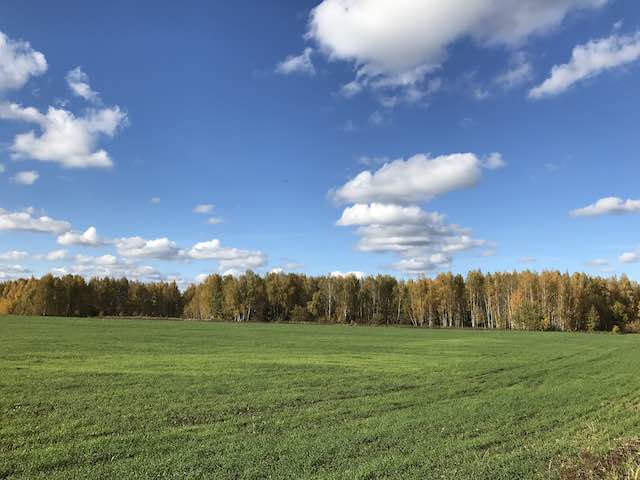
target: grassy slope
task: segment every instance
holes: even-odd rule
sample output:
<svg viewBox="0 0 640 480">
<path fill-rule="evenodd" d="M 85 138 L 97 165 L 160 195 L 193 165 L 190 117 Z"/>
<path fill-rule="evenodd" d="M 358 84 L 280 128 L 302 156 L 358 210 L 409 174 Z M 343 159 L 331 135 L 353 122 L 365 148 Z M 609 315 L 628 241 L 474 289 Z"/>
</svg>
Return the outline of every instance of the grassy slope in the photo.
<svg viewBox="0 0 640 480">
<path fill-rule="evenodd" d="M 604 450 L 620 437 L 640 436 L 640 336 L 418 330 L 395 328 L 254 324 L 244 325 L 151 321 L 1 317 L 0 328 L 0 478 L 217 478 L 303 478 L 316 479 L 387 478 L 506 479 L 553 478 L 558 458 L 575 454 L 587 443 Z"/>
</svg>

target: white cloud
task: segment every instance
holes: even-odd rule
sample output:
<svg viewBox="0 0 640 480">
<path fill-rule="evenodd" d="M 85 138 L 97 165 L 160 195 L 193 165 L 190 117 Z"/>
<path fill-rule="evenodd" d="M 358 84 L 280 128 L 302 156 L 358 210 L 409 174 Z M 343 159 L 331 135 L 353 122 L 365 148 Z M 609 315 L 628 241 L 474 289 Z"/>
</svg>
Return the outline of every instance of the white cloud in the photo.
<svg viewBox="0 0 640 480">
<path fill-rule="evenodd" d="M 69 87 L 74 94 L 92 103 L 99 103 L 100 101 L 99 93 L 92 90 L 89 84 L 89 78 L 86 73 L 82 71 L 81 67 L 77 67 L 67 73 L 66 80 Z"/>
<path fill-rule="evenodd" d="M 6 169 L 4 165 L 2 164 L 0 164 L 0 174 L 4 173 Z"/>
<path fill-rule="evenodd" d="M 342 217 L 338 220 L 337 225 L 342 226 L 367 225 L 371 224 L 386 225 L 418 224 L 422 222 L 429 222 L 436 223 L 442 220 L 442 216 L 436 213 L 430 213 L 424 212 L 419 206 L 402 206 L 391 204 L 371 203 L 373 204 L 357 204 L 347 208 L 343 212 Z"/>
<path fill-rule="evenodd" d="M 265 254 L 259 251 L 253 251 L 227 247 L 223 247 L 218 239 L 214 239 L 209 241 L 197 243 L 187 252 L 188 257 L 199 260 L 212 259 L 217 260 L 219 265 L 220 270 L 228 270 L 232 269 L 241 270 L 254 269 L 264 266 L 267 262 L 267 258 Z"/>
<path fill-rule="evenodd" d="M 118 260 L 116 256 L 110 254 L 106 254 L 98 257 L 96 257 L 95 262 L 96 260 L 96 264 L 104 266 L 110 266 L 118 264 Z"/>
<path fill-rule="evenodd" d="M 81 233 L 69 231 L 58 237 L 57 242 L 61 245 L 78 245 L 96 247 L 106 245 L 108 242 L 99 235 L 95 227 L 91 226 L 85 232 Z"/>
<path fill-rule="evenodd" d="M 198 274 L 195 278 L 195 283 L 198 284 L 202 283 L 212 274 L 204 273 L 200 273 L 202 274 Z"/>
<path fill-rule="evenodd" d="M 453 254 L 485 245 L 485 241 L 473 238 L 471 231 L 453 224 L 445 224 L 443 215 L 424 211 L 418 206 L 407 206 L 374 203 L 370 205 L 359 204 L 346 208 L 337 224 L 341 226 L 358 226 L 356 233 L 360 238 L 356 249 L 360 251 L 378 253 L 391 253 L 401 257 L 399 261 L 391 265 L 391 268 L 408 273 L 424 272 L 450 265 Z"/>
<path fill-rule="evenodd" d="M 530 80 L 533 75 L 533 70 L 531 65 L 527 60 L 523 52 L 519 52 L 514 55 L 511 61 L 511 65 L 509 69 L 496 77 L 495 82 L 502 88 L 506 90 L 512 89 Z"/>
<path fill-rule="evenodd" d="M 574 217 L 587 216 L 596 216 L 608 214 L 614 214 L 635 213 L 640 212 L 640 200 L 634 200 L 630 199 L 624 200 L 617 197 L 606 197 L 601 199 L 600 199 L 595 203 L 582 208 L 575 209 L 570 212 L 570 215 Z"/>
<path fill-rule="evenodd" d="M 286 75 L 294 73 L 302 73 L 311 75 L 315 75 L 315 68 L 312 62 L 311 57 L 313 53 L 313 49 L 308 47 L 304 49 L 303 53 L 297 56 L 290 55 L 276 66 L 276 72 L 282 74 Z"/>
<path fill-rule="evenodd" d="M 35 171 L 22 171 L 11 177 L 12 181 L 18 184 L 28 186 L 32 185 L 39 179 L 40 175 Z"/>
<path fill-rule="evenodd" d="M 450 267 L 451 262 L 451 258 L 441 253 L 437 253 L 426 256 L 403 259 L 391 265 L 393 269 L 408 273 L 417 274 Z"/>
<path fill-rule="evenodd" d="M 45 257 L 47 261 L 58 261 L 66 259 L 68 254 L 66 250 L 56 250 L 48 253 Z"/>
<path fill-rule="evenodd" d="M 573 50 L 571 59 L 567 64 L 557 65 L 552 68 L 550 76 L 541 84 L 530 90 L 529 98 L 538 99 L 559 94 L 565 91 L 577 82 L 594 77 L 604 72 L 633 62 L 640 59 L 640 30 L 632 35 L 623 36 L 616 34 L 606 38 L 591 41 L 585 44 L 576 46 Z"/>
<path fill-rule="evenodd" d="M 355 64 L 356 78 L 346 90 L 356 92 L 368 86 L 375 88 L 405 88 L 412 85 L 420 85 L 428 74 L 440 67 L 446 58 L 448 47 L 459 40 L 470 38 L 480 45 L 517 45 L 531 35 L 544 32 L 560 24 L 569 12 L 579 9 L 596 8 L 605 4 L 607 0 L 416 0 L 323 0 L 310 14 L 307 39 L 314 42 L 332 60 L 346 61 Z"/>
<path fill-rule="evenodd" d="M 174 242 L 165 237 L 152 240 L 148 240 L 141 237 L 131 237 L 127 238 L 121 238 L 114 241 L 118 254 L 125 258 L 154 259 L 173 261 L 180 260 L 186 261 L 191 260 L 217 260 L 220 271 L 234 269 L 241 271 L 263 267 L 267 262 L 267 256 L 261 252 L 222 246 L 218 239 L 197 243 L 187 250 L 183 250 Z"/>
<path fill-rule="evenodd" d="M 609 266 L 609 261 L 606 259 L 599 258 L 591 260 L 590 260 L 586 262 L 587 265 L 597 267 Z"/>
<path fill-rule="evenodd" d="M 10 212 L 0 208 L 0 231 L 25 231 L 56 234 L 61 234 L 70 230 L 71 226 L 69 222 L 56 220 L 46 216 L 35 217 L 33 209 L 29 209 L 19 212 Z"/>
<path fill-rule="evenodd" d="M 289 261 L 283 258 L 283 262 L 273 268 L 269 273 L 286 273 L 301 270 L 304 268 L 304 265 L 294 261 Z"/>
<path fill-rule="evenodd" d="M 142 281 L 158 281 L 169 280 L 166 276 L 150 266 L 141 265 L 132 260 L 119 258 L 113 255 L 104 255 L 96 257 L 81 255 L 77 255 L 73 258 L 73 262 L 70 266 L 64 267 L 59 267 L 51 269 L 51 273 L 58 275 L 77 274 L 86 278 L 97 277 L 105 277 L 118 278 L 125 277 L 133 280 Z"/>
<path fill-rule="evenodd" d="M 20 265 L 14 265 L 12 266 L 0 266 L 0 281 L 15 280 L 13 279 L 24 278 L 31 275 L 32 271 Z"/>
<path fill-rule="evenodd" d="M 202 214 L 209 214 L 214 210 L 215 206 L 212 204 L 200 204 L 193 208 L 193 212 L 195 213 Z"/>
<path fill-rule="evenodd" d="M 181 257 L 182 252 L 174 242 L 166 238 L 160 238 L 151 240 L 147 240 L 141 237 L 137 236 L 136 237 L 122 238 L 115 241 L 116 248 L 119 254 L 124 257 L 143 258 L 150 258 L 164 260 L 174 260 Z"/>
<path fill-rule="evenodd" d="M 483 240 L 474 238 L 470 230 L 453 224 L 445 224 L 443 215 L 433 212 L 427 212 L 414 203 L 430 199 L 442 193 L 471 186 L 478 182 L 484 169 L 497 169 L 506 165 L 499 152 L 482 159 L 471 153 L 461 153 L 432 158 L 425 155 L 417 155 L 405 161 L 401 159 L 386 164 L 375 172 L 363 171 L 331 194 L 338 202 L 355 204 L 345 208 L 340 219 L 335 223 L 339 226 L 356 226 L 356 233 L 360 238 L 356 249 L 365 252 L 388 253 L 400 256 L 400 260 L 390 267 L 408 273 L 425 272 L 450 265 L 454 254 L 483 246 L 492 246 Z"/>
<path fill-rule="evenodd" d="M 516 260 L 520 263 L 525 264 L 531 264 L 536 262 L 537 260 L 536 258 L 528 256 L 523 256 L 525 257 L 521 257 Z"/>
<path fill-rule="evenodd" d="M 635 263 L 640 261 L 640 249 L 637 249 L 637 250 L 629 252 L 624 252 L 621 256 L 620 254 L 619 261 L 622 263 Z"/>
<path fill-rule="evenodd" d="M 424 256 L 425 253 L 434 254 L 438 253 L 449 254 L 477 247 L 484 245 L 485 241 L 474 239 L 471 235 L 471 230 L 451 224 L 446 224 L 440 221 L 431 223 L 396 225 L 373 224 L 359 227 L 356 231 L 361 238 L 357 246 L 358 250 L 366 252 L 393 252 L 408 256 Z"/>
<path fill-rule="evenodd" d="M 14 90 L 22 88 L 32 76 L 41 75 L 47 71 L 47 63 L 44 55 L 32 48 L 28 42 L 13 40 L 7 37 L 4 33 L 0 32 L 0 91 L 7 90 Z"/>
<path fill-rule="evenodd" d="M 346 272 L 338 271 L 334 271 L 330 273 L 330 276 L 336 278 L 343 278 L 353 276 L 359 279 L 363 279 L 366 275 L 364 272 L 358 271 L 352 271 Z"/>
<path fill-rule="evenodd" d="M 507 164 L 500 153 L 492 153 L 484 159 L 482 163 L 483 167 L 487 169 L 492 170 L 503 168 L 507 166 Z"/>
<path fill-rule="evenodd" d="M 476 155 L 469 153 L 458 153 L 432 158 L 423 154 L 418 154 L 406 160 L 399 159 L 385 165 L 375 172 L 363 171 L 332 194 L 338 202 L 353 203 L 381 202 L 403 203 L 427 200 L 441 194 L 454 190 L 469 187 L 477 183 L 481 177 L 481 170 L 483 163 Z"/>
<path fill-rule="evenodd" d="M 161 202 L 161 201 L 160 197 L 152 197 L 150 201 L 153 204 L 160 204 Z"/>
<path fill-rule="evenodd" d="M 10 148 L 15 159 L 27 158 L 40 161 L 57 163 L 68 168 L 85 168 L 89 167 L 108 168 L 114 165 L 108 153 L 102 149 L 95 149 L 100 136 L 113 137 L 119 128 L 127 123 L 127 115 L 118 106 L 95 110 L 91 109 L 83 116 L 77 117 L 69 111 L 52 107 L 44 114 L 32 107 L 26 107 L 13 103 L 1 103 L 0 108 L 0 118 L 36 124 L 41 129 L 40 134 L 33 131 L 16 135 Z"/>
<path fill-rule="evenodd" d="M 206 223 L 210 225 L 215 225 L 219 224 L 223 222 L 222 218 L 215 217 L 211 217 L 207 219 Z"/>
<path fill-rule="evenodd" d="M 0 254 L 0 261 L 9 261 L 13 262 L 23 260 L 29 256 L 28 252 L 16 250 L 11 250 L 13 251 L 8 251 Z"/>
</svg>

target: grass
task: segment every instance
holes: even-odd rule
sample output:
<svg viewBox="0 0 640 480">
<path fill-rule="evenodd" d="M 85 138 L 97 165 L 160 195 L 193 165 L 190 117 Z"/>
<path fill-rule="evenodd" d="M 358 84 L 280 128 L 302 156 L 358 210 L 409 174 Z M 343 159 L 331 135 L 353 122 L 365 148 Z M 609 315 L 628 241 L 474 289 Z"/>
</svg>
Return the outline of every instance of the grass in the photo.
<svg viewBox="0 0 640 480">
<path fill-rule="evenodd" d="M 89 478 L 94 479 L 514 479 L 559 478 L 562 466 L 583 454 L 602 455 L 640 435 L 640 336 L 433 330 L 312 325 L 218 324 L 164 321 L 0 317 L 0 478 L 43 479 Z"/>
</svg>

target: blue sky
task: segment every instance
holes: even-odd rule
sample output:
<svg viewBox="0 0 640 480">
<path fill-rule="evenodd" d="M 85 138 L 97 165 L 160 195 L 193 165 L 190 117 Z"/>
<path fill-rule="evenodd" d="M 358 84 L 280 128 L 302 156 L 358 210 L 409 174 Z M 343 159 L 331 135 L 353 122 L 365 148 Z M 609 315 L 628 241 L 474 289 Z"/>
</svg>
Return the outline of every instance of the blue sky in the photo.
<svg viewBox="0 0 640 480">
<path fill-rule="evenodd" d="M 477 0 L 474 7 L 462 0 L 368 0 L 192 2 L 44 2 L 26 0 L 0 5 L 0 279 L 48 272 L 127 276 L 144 280 L 175 278 L 184 285 L 208 273 L 252 269 L 262 273 L 277 269 L 318 274 L 349 272 L 434 275 L 441 271 L 551 269 L 640 277 L 640 193 L 638 189 L 640 138 L 640 6 L 636 0 Z"/>
</svg>

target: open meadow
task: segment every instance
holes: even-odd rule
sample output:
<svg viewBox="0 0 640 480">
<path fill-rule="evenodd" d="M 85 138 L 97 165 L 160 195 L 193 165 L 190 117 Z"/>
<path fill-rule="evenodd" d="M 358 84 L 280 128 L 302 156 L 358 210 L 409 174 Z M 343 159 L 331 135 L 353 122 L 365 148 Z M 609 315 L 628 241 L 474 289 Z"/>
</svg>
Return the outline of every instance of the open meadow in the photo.
<svg viewBox="0 0 640 480">
<path fill-rule="evenodd" d="M 628 440 L 640 437 L 640 336 L 629 335 L 450 330 L 312 325 L 206 323 L 170 321 L 78 319 L 0 316 L 0 478 L 19 479 L 212 479 L 516 479 L 559 478 L 562 464 L 573 462 L 581 451 L 603 454 Z"/>
</svg>

